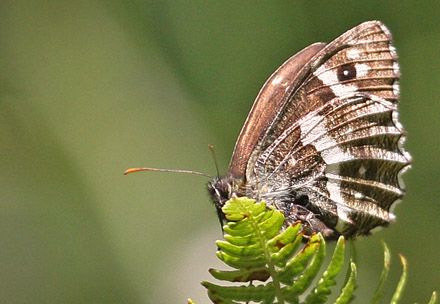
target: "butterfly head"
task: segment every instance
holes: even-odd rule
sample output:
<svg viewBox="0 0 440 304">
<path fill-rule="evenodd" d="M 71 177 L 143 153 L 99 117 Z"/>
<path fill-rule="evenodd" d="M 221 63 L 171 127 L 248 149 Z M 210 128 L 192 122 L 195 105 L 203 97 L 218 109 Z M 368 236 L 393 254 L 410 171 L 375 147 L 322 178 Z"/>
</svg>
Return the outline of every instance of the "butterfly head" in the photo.
<svg viewBox="0 0 440 304">
<path fill-rule="evenodd" d="M 230 198 L 235 197 L 240 197 L 245 195 L 244 183 L 243 179 L 237 178 L 231 175 L 228 175 L 224 177 L 216 177 L 211 180 L 207 185 L 208 191 L 213 201 L 216 208 L 221 222 L 225 219 L 224 215 L 221 209 Z"/>
</svg>

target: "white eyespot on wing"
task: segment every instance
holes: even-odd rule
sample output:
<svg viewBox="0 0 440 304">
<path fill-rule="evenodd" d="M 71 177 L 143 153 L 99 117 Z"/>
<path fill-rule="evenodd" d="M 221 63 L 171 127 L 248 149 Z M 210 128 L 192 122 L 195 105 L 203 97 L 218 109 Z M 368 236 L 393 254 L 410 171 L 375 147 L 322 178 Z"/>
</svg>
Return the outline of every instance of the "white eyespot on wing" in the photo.
<svg viewBox="0 0 440 304">
<path fill-rule="evenodd" d="M 354 198 L 358 200 L 361 200 L 365 198 L 365 195 L 361 193 L 358 192 L 354 194 Z"/>
<path fill-rule="evenodd" d="M 324 85 L 328 86 L 333 92 L 338 97 L 344 96 L 357 91 L 358 90 L 357 86 L 348 84 L 341 84 L 338 79 L 337 73 L 337 69 L 328 69 L 327 65 L 322 65 L 313 73 L 318 79 L 322 81 Z"/>
<path fill-rule="evenodd" d="M 361 165 L 358 171 L 359 175 L 364 175 L 366 173 L 367 169 L 362 165 Z"/>
</svg>

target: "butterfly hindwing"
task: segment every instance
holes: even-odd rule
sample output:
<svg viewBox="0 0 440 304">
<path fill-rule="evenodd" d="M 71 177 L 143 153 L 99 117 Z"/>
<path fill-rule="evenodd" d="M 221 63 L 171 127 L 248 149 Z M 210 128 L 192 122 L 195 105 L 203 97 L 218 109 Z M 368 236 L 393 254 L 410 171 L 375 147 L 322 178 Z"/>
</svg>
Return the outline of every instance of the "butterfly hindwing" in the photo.
<svg viewBox="0 0 440 304">
<path fill-rule="evenodd" d="M 259 139 L 249 159 L 246 174 L 249 191 L 260 199 L 271 200 L 281 209 L 288 212 L 293 203 L 301 205 L 340 233 L 350 236 L 367 233 L 376 226 L 382 226 L 393 220 L 393 215 L 389 213 L 391 205 L 403 196 L 403 186 L 399 179 L 400 175 L 409 164 L 411 157 L 403 150 L 404 132 L 397 118 L 398 85 L 399 71 L 396 52 L 392 44 L 391 34 L 383 24 L 377 21 L 364 23 L 343 34 L 316 54 L 304 67 L 300 85 L 279 108 L 273 120 Z M 293 220 L 300 219 L 292 215 Z"/>
</svg>

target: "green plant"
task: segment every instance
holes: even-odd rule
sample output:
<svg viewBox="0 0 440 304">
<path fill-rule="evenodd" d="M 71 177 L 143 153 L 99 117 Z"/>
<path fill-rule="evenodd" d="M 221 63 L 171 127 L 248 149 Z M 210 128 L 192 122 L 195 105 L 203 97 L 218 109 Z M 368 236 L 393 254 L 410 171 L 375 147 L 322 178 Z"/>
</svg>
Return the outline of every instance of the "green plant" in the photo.
<svg viewBox="0 0 440 304">
<path fill-rule="evenodd" d="M 300 222 L 285 228 L 283 214 L 279 211 L 272 208 L 268 208 L 264 202 L 259 202 L 246 198 L 233 198 L 227 202 L 223 208 L 228 223 L 224 227 L 224 241 L 217 241 L 218 251 L 217 256 L 225 263 L 234 269 L 229 271 L 210 269 L 211 274 L 215 279 L 241 284 L 232 286 L 222 286 L 207 282 L 202 282 L 203 286 L 207 288 L 209 297 L 214 303 L 246 303 L 250 302 L 273 303 L 302 303 L 307 304 L 326 303 L 331 292 L 330 287 L 336 285 L 335 279 L 341 272 L 344 267 L 345 257 L 345 239 L 340 237 L 334 250 L 330 263 L 317 281 L 313 289 L 309 289 L 322 270 L 326 251 L 326 244 L 321 234 L 314 234 L 308 240 L 305 246 L 301 248 L 303 237 Z M 356 264 L 350 259 L 345 281 L 334 303 L 338 304 L 349 303 L 353 298 L 356 276 Z M 383 286 L 388 274 L 390 255 L 388 248 L 384 243 L 384 267 L 374 296 L 370 302 L 376 304 L 381 303 Z M 406 261 L 401 257 L 403 272 L 394 295 L 390 303 L 397 303 L 401 297 L 406 278 Z M 437 300 L 434 292 L 429 304 L 434 304 Z M 258 281 L 257 285 L 253 284 Z"/>
</svg>

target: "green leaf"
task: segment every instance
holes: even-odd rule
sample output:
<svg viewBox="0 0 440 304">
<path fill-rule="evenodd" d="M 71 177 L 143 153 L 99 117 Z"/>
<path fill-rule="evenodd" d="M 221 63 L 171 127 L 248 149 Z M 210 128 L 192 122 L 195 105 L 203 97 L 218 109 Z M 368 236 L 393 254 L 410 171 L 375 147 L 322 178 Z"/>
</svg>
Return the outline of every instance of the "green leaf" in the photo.
<svg viewBox="0 0 440 304">
<path fill-rule="evenodd" d="M 279 277 L 282 283 L 287 284 L 292 284 L 295 278 L 299 275 L 304 272 L 308 264 L 315 254 L 318 249 L 319 245 L 317 239 L 317 235 L 313 235 L 310 239 L 305 248 L 304 248 L 297 254 L 287 263 L 285 267 L 279 270 Z"/>
<path fill-rule="evenodd" d="M 218 250 L 217 255 L 223 262 L 235 269 L 230 271 L 211 269 L 210 272 L 214 278 L 224 281 L 240 283 L 257 281 L 266 283 L 258 285 L 222 286 L 207 282 L 201 282 L 208 290 L 208 294 L 211 300 L 216 303 L 258 302 L 269 303 L 298 303 L 298 298 L 312 283 L 321 269 L 325 256 L 326 248 L 324 240 L 321 234 L 312 235 L 303 249 L 298 251 L 303 238 L 301 230 L 301 224 L 297 223 L 286 227 L 284 223 L 284 217 L 281 212 L 272 208 L 267 208 L 264 203 L 257 203 L 253 200 L 245 198 L 233 198 L 226 203 L 222 210 L 228 220 L 228 224 L 224 226 L 225 240 L 217 242 Z M 319 298 L 325 291 L 326 286 L 333 284 L 332 279 L 341 271 L 339 265 L 344 258 L 343 253 L 344 249 L 342 237 L 335 250 L 335 254 L 323 278 L 318 283 L 315 296 Z"/>
<path fill-rule="evenodd" d="M 212 276 L 217 279 L 232 282 L 246 282 L 258 280 L 261 281 L 266 281 L 270 276 L 269 270 L 266 268 L 262 268 L 260 269 L 243 270 L 231 271 L 221 271 L 214 269 L 210 269 L 209 271 Z"/>
<path fill-rule="evenodd" d="M 217 251 L 217 257 L 225 263 L 230 266 L 237 269 L 241 269 L 260 268 L 264 266 L 267 262 L 264 256 L 260 255 L 248 257 L 234 257 L 227 254 L 221 251 Z"/>
<path fill-rule="evenodd" d="M 273 248 L 273 252 L 277 252 L 278 251 L 288 244 L 294 241 L 298 238 L 298 234 L 301 228 L 301 224 L 300 223 L 296 223 L 286 228 L 284 232 L 276 236 L 270 240 L 268 242 L 268 246 Z"/>
<path fill-rule="evenodd" d="M 345 251 L 345 239 L 341 236 L 338 240 L 330 263 L 314 290 L 307 296 L 305 303 L 308 304 L 312 304 L 325 303 L 327 300 L 327 296 L 331 294 L 329 287 L 336 285 L 334 278 L 339 274 L 342 268 L 344 263 Z"/>
<path fill-rule="evenodd" d="M 390 304 L 397 304 L 399 301 L 402 295 L 404 287 L 406 283 L 407 275 L 407 266 L 406 259 L 401 255 L 399 255 L 402 265 L 403 271 L 396 289 L 391 301 Z"/>
<path fill-rule="evenodd" d="M 289 259 L 290 259 L 300 246 L 302 239 L 302 234 L 298 233 L 301 226 L 299 223 L 294 226 L 289 226 L 284 233 L 281 234 L 268 242 L 269 247 L 273 253 L 271 259 L 274 264 L 279 267 L 284 267 Z"/>
<path fill-rule="evenodd" d="M 437 299 L 436 292 L 433 292 L 432 296 L 428 304 L 434 304 L 438 301 L 436 301 Z"/>
<path fill-rule="evenodd" d="M 219 249 L 223 251 L 224 253 L 234 257 L 236 256 L 243 257 L 260 255 L 262 252 L 262 250 L 258 243 L 246 246 L 240 246 L 223 241 L 217 241 L 216 243 Z"/>
<path fill-rule="evenodd" d="M 353 298 L 353 291 L 355 290 L 356 286 L 355 282 L 357 274 L 356 267 L 356 265 L 352 262 L 350 262 L 350 266 L 348 276 L 348 278 L 339 296 L 334 303 L 335 304 L 346 304 L 351 302 Z"/>
<path fill-rule="evenodd" d="M 383 289 L 385 282 L 387 278 L 390 267 L 390 263 L 391 257 L 389 249 L 386 244 L 385 242 L 382 242 L 384 250 L 384 264 L 382 272 L 380 277 L 379 282 L 372 300 L 372 304 L 380 304 L 382 299 L 384 295 L 383 293 Z"/>
<path fill-rule="evenodd" d="M 326 252 L 326 244 L 321 234 L 315 234 L 309 237 L 306 244 L 300 248 L 304 240 L 301 223 L 286 225 L 283 214 L 279 211 L 271 207 L 266 207 L 265 203 L 242 197 L 228 200 L 222 209 L 228 222 L 224 227 L 224 240 L 217 242 L 218 249 L 217 256 L 234 270 L 224 270 L 210 269 L 209 271 L 214 278 L 223 281 L 235 283 L 231 286 L 222 286 L 207 282 L 202 282 L 203 286 L 207 288 L 209 298 L 216 304 L 224 303 L 229 304 L 255 302 L 266 304 L 273 303 L 300 303 L 300 297 L 306 300 L 301 304 L 321 304 L 326 303 L 331 292 L 331 287 L 336 285 L 336 279 L 344 267 L 346 242 L 343 236 L 339 237 L 329 264 L 324 272 L 322 270 Z M 353 293 L 356 287 L 357 272 L 355 264 L 351 258 L 345 281 L 334 304 L 348 304 L 354 299 Z M 372 304 L 379 304 L 383 296 L 383 289 L 390 267 L 390 251 L 384 242 L 384 265 L 375 294 L 372 298 Z M 401 256 L 403 272 L 391 302 L 397 304 L 401 297 L 407 275 L 406 260 Z M 304 294 L 314 281 L 316 285 L 308 294 Z M 434 292 L 429 303 L 434 304 L 437 300 Z M 322 272 L 321 277 L 317 275 Z"/>
<path fill-rule="evenodd" d="M 317 246 L 316 250 L 310 263 L 304 270 L 302 274 L 297 278 L 296 282 L 294 282 L 292 286 L 286 288 L 286 292 L 289 296 L 296 297 L 296 295 L 301 295 L 311 284 L 318 273 L 323 263 L 325 256 L 325 248 L 326 250 L 325 242 L 321 234 L 317 234 L 311 237 L 311 241 L 316 242 Z"/>
<path fill-rule="evenodd" d="M 202 282 L 202 285 L 208 289 L 208 294 L 211 300 L 216 303 L 235 303 L 233 302 L 223 302 L 224 300 L 231 301 L 233 300 L 238 301 L 248 302 L 253 301 L 257 302 L 264 301 L 273 300 L 274 297 L 273 284 L 270 283 L 266 285 L 253 286 L 253 285 L 234 287 L 236 286 L 218 286 L 208 282 Z"/>
</svg>

